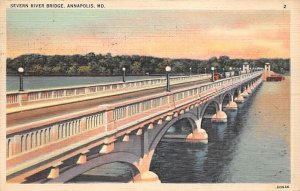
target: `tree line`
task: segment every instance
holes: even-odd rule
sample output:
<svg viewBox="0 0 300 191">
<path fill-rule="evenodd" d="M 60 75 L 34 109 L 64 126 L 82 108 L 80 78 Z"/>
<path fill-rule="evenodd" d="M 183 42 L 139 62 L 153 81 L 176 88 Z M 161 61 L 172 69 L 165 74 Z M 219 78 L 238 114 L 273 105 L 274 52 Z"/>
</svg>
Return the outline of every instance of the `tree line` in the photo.
<svg viewBox="0 0 300 191">
<path fill-rule="evenodd" d="M 271 63 L 271 70 L 272 70 L 278 73 L 289 73 L 290 69 L 290 59 L 276 58 L 272 59 L 268 58 L 254 59 L 230 59 L 228 56 L 212 57 L 206 60 L 186 59 L 179 59 L 161 58 L 149 56 L 144 56 L 134 55 L 130 56 L 126 55 L 121 55 L 113 56 L 109 53 L 104 55 L 100 54 L 90 53 L 83 55 L 76 54 L 74 55 L 49 55 L 31 54 L 19 56 L 13 59 L 9 58 L 7 60 L 7 75 L 16 75 L 18 67 L 22 66 L 25 70 L 25 75 L 70 75 L 93 76 L 99 76 L 122 75 L 122 68 L 125 67 L 127 75 L 161 75 L 165 74 L 165 67 L 169 65 L 172 67 L 171 74 L 185 75 L 190 73 L 190 67 L 192 74 L 204 73 L 206 67 L 206 72 L 210 72 L 211 67 L 214 66 L 218 72 L 229 71 L 229 67 L 237 69 L 241 68 L 244 62 L 248 62 L 251 67 L 264 67 L 265 63 L 267 62 Z"/>
</svg>

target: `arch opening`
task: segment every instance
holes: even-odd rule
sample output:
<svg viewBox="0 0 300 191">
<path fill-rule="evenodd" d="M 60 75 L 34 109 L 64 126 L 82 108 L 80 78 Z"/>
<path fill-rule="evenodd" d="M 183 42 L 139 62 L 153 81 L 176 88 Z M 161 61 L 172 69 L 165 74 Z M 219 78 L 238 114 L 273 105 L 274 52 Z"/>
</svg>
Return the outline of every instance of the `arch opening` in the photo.
<svg viewBox="0 0 300 191">
<path fill-rule="evenodd" d="M 187 136 L 193 132 L 193 130 L 197 129 L 196 123 L 194 118 L 185 117 L 187 118 L 181 118 L 181 119 L 166 126 L 162 136 L 160 140 L 156 144 L 152 144 L 153 154 L 150 162 L 149 169 L 151 171 L 158 175 L 159 179 L 163 182 L 164 174 L 171 172 L 175 174 L 180 174 L 183 170 L 179 168 L 168 169 L 162 168 L 164 167 L 159 165 L 168 163 L 165 161 L 172 161 L 174 158 L 174 156 L 185 156 L 186 154 L 179 154 L 174 153 L 172 148 L 180 146 L 181 147 L 190 147 L 193 145 L 199 147 L 199 144 L 189 142 L 186 140 Z M 200 143 L 200 147 L 201 146 L 205 145 Z M 187 150 L 182 150 L 183 153 Z M 180 157 L 178 160 L 182 160 Z M 154 140 L 153 142 L 158 141 Z"/>
<path fill-rule="evenodd" d="M 202 116 L 202 119 L 211 119 L 214 114 L 216 114 L 219 109 L 218 104 L 216 101 L 211 101 L 204 109 L 201 116 Z"/>
<path fill-rule="evenodd" d="M 193 124 L 192 120 L 191 120 L 187 118 L 182 118 L 184 119 L 181 119 L 176 122 L 168 128 L 167 132 L 163 135 L 162 139 L 166 139 L 168 136 L 170 137 L 174 135 L 174 136 L 181 135 L 183 136 L 192 133 L 194 128 L 195 128 L 195 124 Z"/>
<path fill-rule="evenodd" d="M 222 108 L 225 109 L 226 109 L 227 106 L 231 100 L 231 96 L 229 93 L 227 94 L 223 97 L 222 104 Z"/>
<path fill-rule="evenodd" d="M 239 93 L 239 89 L 238 88 L 234 90 L 233 97 L 234 99 L 238 97 Z"/>
<path fill-rule="evenodd" d="M 80 183 L 103 182 L 128 182 L 132 180 L 140 173 L 140 168 L 135 165 L 139 163 L 140 157 L 128 152 L 114 152 L 103 155 L 100 157 L 94 157 L 94 151 L 91 150 L 92 153 L 90 153 L 91 158 L 86 163 L 78 165 L 76 162 L 78 160 L 78 156 L 75 156 L 63 161 L 62 165 L 59 166 L 59 177 L 52 179 L 48 179 L 48 176 L 51 170 L 51 167 L 36 173 L 26 178 L 26 181 L 23 183 L 69 183 L 67 182 L 73 183 L 77 182 Z M 109 167 L 105 166 L 109 164 Z"/>
<path fill-rule="evenodd" d="M 134 181 L 134 177 L 136 177 L 139 173 L 138 169 L 133 165 L 129 163 L 116 161 L 116 162 L 107 163 L 96 167 L 87 171 L 82 174 L 77 176 L 66 182 L 67 183 L 85 183 L 98 182 L 96 183 L 103 182 L 114 182 L 125 183 L 129 182 Z"/>
</svg>

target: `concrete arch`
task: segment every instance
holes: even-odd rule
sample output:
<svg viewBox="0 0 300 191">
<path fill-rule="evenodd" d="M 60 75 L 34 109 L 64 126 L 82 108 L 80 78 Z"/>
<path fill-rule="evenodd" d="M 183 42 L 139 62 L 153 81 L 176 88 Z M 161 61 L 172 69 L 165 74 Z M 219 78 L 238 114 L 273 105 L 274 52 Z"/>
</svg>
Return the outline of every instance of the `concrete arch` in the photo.
<svg viewBox="0 0 300 191">
<path fill-rule="evenodd" d="M 229 96 L 230 99 L 230 96 L 234 96 L 234 92 L 230 91 L 229 92 L 225 92 L 225 93 L 221 95 L 221 98 L 220 103 L 223 103 L 226 96 Z"/>
<path fill-rule="evenodd" d="M 237 87 L 239 88 L 235 88 L 233 91 L 233 96 L 235 99 L 235 95 L 239 95 L 240 92 L 241 94 L 241 87 Z"/>
<path fill-rule="evenodd" d="M 211 103 L 215 103 L 216 109 L 217 112 L 219 109 L 219 105 L 218 107 L 219 103 L 218 100 L 214 99 L 212 100 L 207 102 L 203 105 L 201 110 L 200 111 L 199 115 L 201 119 L 202 119 L 205 112 L 207 108 Z"/>
<path fill-rule="evenodd" d="M 153 140 L 152 139 L 149 145 L 149 151 L 154 150 L 155 150 L 158 144 L 162 138 L 169 128 L 177 122 L 182 119 L 186 119 L 191 123 L 192 129 L 196 129 L 197 128 L 196 121 L 198 120 L 196 115 L 190 112 L 186 112 L 186 113 L 180 115 L 176 118 L 173 119 L 164 125 L 164 127 L 158 132 Z"/>
<path fill-rule="evenodd" d="M 139 165 L 140 159 L 140 157 L 131 153 L 127 152 L 113 152 L 104 155 L 100 157 L 97 157 L 88 161 L 84 164 L 76 166 L 62 173 L 56 178 L 48 181 L 47 183 L 63 183 L 68 181 L 94 168 L 107 164 L 115 162 L 121 162 L 129 164 L 135 168 L 138 172 L 141 172 Z"/>
</svg>

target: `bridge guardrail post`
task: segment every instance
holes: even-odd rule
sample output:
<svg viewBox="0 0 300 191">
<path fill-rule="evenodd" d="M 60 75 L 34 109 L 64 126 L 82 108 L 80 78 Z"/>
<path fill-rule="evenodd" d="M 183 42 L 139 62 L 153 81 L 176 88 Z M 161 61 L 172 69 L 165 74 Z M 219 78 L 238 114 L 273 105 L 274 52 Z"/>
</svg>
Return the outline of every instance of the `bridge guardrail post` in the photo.
<svg viewBox="0 0 300 191">
<path fill-rule="evenodd" d="M 21 92 L 23 93 L 19 93 L 19 99 L 20 103 L 19 101 L 20 105 L 20 106 L 25 105 L 23 104 L 27 102 L 29 97 L 27 92 Z"/>
<path fill-rule="evenodd" d="M 80 132 L 86 131 L 87 127 L 87 125 L 86 127 L 87 121 L 86 123 L 87 117 L 85 116 L 81 118 L 80 121 Z"/>
<path fill-rule="evenodd" d="M 51 129 L 50 142 L 55 141 L 59 139 L 58 134 L 58 126 L 60 125 L 56 124 L 52 126 Z"/>
<path fill-rule="evenodd" d="M 172 93 L 170 93 L 167 95 L 168 99 L 168 103 L 171 108 L 175 107 L 174 94 Z"/>
<path fill-rule="evenodd" d="M 13 138 L 13 148 L 12 155 L 15 155 L 21 153 L 21 135 L 14 135 Z"/>
<path fill-rule="evenodd" d="M 113 115 L 114 111 L 114 107 L 110 105 L 105 105 L 107 106 L 104 106 L 106 111 L 105 112 L 105 117 L 106 127 L 105 131 L 109 131 L 114 129 L 114 115 L 113 117 L 114 113 Z"/>
<path fill-rule="evenodd" d="M 84 90 L 84 94 L 86 95 L 90 94 L 90 87 L 85 87 Z"/>
</svg>

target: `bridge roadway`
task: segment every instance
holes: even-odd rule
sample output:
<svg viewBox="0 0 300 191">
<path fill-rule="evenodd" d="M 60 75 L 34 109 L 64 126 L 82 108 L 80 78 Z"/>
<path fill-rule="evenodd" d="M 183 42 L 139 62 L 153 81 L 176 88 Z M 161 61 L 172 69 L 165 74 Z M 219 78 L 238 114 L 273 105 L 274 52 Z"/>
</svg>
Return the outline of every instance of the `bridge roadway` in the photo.
<svg viewBox="0 0 300 191">
<path fill-rule="evenodd" d="M 237 103 L 243 102 L 262 81 L 261 76 L 263 72 L 259 71 L 212 82 L 197 84 L 181 87 L 173 88 L 171 92 L 165 92 L 150 94 L 146 91 L 141 92 L 145 94 L 137 97 L 128 96 L 125 100 L 115 101 L 78 112 L 67 113 L 62 115 L 7 128 L 6 146 L 7 154 L 7 182 L 48 182 L 66 182 L 79 175 L 91 169 L 104 164 L 116 161 L 130 163 L 139 173 L 134 176 L 134 181 L 154 181 L 159 182 L 159 177 L 149 170 L 153 154 L 158 143 L 170 127 L 179 120 L 185 118 L 189 121 L 192 127 L 191 133 L 186 140 L 207 142 L 208 135 L 201 127 L 201 122 L 205 112 L 209 105 L 214 106 L 216 111 L 211 120 L 215 122 L 227 122 L 227 115 L 222 109 L 225 97 L 229 97 L 229 103 L 225 106 L 230 109 L 237 109 Z M 98 103 L 91 100 L 92 104 Z"/>
<path fill-rule="evenodd" d="M 118 102 L 124 102 L 134 98 L 134 99 L 142 97 L 146 95 L 154 95 L 166 91 L 166 84 L 159 84 L 148 87 L 150 86 L 133 87 L 129 89 L 118 89 L 114 91 L 106 91 L 98 93 L 83 97 L 82 96 L 78 96 L 66 99 L 54 100 L 53 99 L 45 100 L 35 103 L 27 103 L 27 105 L 10 107 L 7 108 L 7 128 L 12 128 L 17 127 L 24 124 L 34 122 L 32 121 L 44 120 L 56 117 L 67 114 L 76 113 L 80 111 L 92 109 L 98 107 L 95 105 L 110 104 L 114 104 Z M 198 85 L 204 83 L 209 82 L 211 75 L 200 75 L 198 76 L 193 76 L 184 80 L 180 81 L 176 81 L 171 84 L 172 91 L 179 90 L 188 86 Z"/>
</svg>

